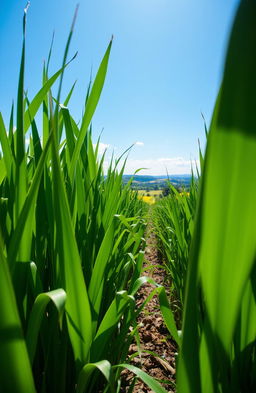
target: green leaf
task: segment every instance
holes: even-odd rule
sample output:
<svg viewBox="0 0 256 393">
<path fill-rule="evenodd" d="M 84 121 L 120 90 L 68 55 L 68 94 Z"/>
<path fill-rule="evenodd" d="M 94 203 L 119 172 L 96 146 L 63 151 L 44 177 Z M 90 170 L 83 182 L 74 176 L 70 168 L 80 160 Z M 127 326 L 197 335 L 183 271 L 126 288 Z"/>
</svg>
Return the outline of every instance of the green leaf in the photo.
<svg viewBox="0 0 256 393">
<path fill-rule="evenodd" d="M 43 102 L 47 94 L 54 83 L 63 72 L 70 62 L 70 61 L 61 68 L 49 79 L 47 81 L 39 91 L 33 99 L 29 105 L 24 115 L 24 130 L 26 133 L 31 124 L 31 122 L 34 118 L 39 108 Z"/>
<path fill-rule="evenodd" d="M 25 39 L 26 17 L 26 11 L 25 9 L 23 20 L 23 40 L 21 62 L 20 67 L 18 87 L 17 100 L 17 129 L 15 135 L 15 150 L 16 154 L 15 181 L 17 185 L 15 192 L 14 216 L 15 218 L 14 225 L 16 226 L 19 214 L 20 214 L 26 195 L 27 187 L 27 178 L 25 156 L 24 124 L 24 83 L 25 61 Z M 22 250 L 20 250 L 20 258 L 23 258 Z"/>
<path fill-rule="evenodd" d="M 66 313 L 69 333 L 75 357 L 79 367 L 88 360 L 92 337 L 91 318 L 91 314 L 88 296 L 81 265 L 81 261 L 78 249 L 71 218 L 63 177 L 60 166 L 58 152 L 55 138 L 52 153 L 52 162 L 54 193 L 54 197 L 56 242 L 55 247 L 59 265 L 61 270 L 61 277 L 63 281 L 65 290 L 67 294 Z"/>
<path fill-rule="evenodd" d="M 1 145 L 3 153 L 3 157 L 5 165 L 7 175 L 10 181 L 11 175 L 11 169 L 13 161 L 13 158 L 9 140 L 8 139 L 4 123 L 1 112 L 0 115 L 0 137 Z"/>
<path fill-rule="evenodd" d="M 0 185 L 1 185 L 7 174 L 6 169 L 5 163 L 3 158 L 1 159 L 0 160 Z"/>
<path fill-rule="evenodd" d="M 15 297 L 7 264 L 1 246 L 0 248 L 0 307 L 1 311 L 0 326 L 0 357 L 1 361 L 0 376 L 0 383 L 1 391 L 7 393 L 35 393 L 35 389 L 33 379 L 29 358 L 18 313 Z"/>
<path fill-rule="evenodd" d="M 175 322 L 175 320 L 169 304 L 169 303 L 164 287 L 159 288 L 159 297 L 160 309 L 162 313 L 164 320 L 165 323 L 170 333 L 178 345 L 180 346 L 180 340 Z"/>
<path fill-rule="evenodd" d="M 97 255 L 91 278 L 88 292 L 90 299 L 92 305 L 97 315 L 98 315 L 100 306 L 102 299 L 102 293 L 105 280 L 103 275 L 106 274 L 106 268 L 109 257 L 113 247 L 114 231 L 114 223 L 112 223 L 108 229 L 101 244 L 100 248 Z"/>
<path fill-rule="evenodd" d="M 72 156 L 75 146 L 75 142 L 74 133 L 72 128 L 71 117 L 68 108 L 61 106 L 61 111 L 62 113 L 65 126 L 66 136 L 68 150 L 70 158 L 71 161 Z"/>
<path fill-rule="evenodd" d="M 24 247 L 22 252 L 25 257 L 25 260 L 28 260 L 30 256 L 30 250 L 32 227 L 31 223 L 33 218 L 36 200 L 37 195 L 45 163 L 47 156 L 52 140 L 52 134 L 51 134 L 44 149 L 33 177 L 32 182 L 25 201 L 21 212 L 18 218 L 18 221 L 14 232 L 11 239 L 8 252 L 8 261 L 11 266 L 13 266 L 15 262 L 18 253 L 21 247 Z"/>
<path fill-rule="evenodd" d="M 86 103 L 85 113 L 82 122 L 80 133 L 76 144 L 74 153 L 72 158 L 70 171 L 72 179 L 74 174 L 76 165 L 84 140 L 86 134 L 99 100 L 101 94 L 105 79 L 108 65 L 109 57 L 112 44 L 112 39 L 111 41 L 101 63 L 94 82 L 89 96 Z"/>
<path fill-rule="evenodd" d="M 101 357 L 104 352 L 106 345 L 108 344 L 112 334 L 117 327 L 117 325 L 122 315 L 123 315 L 129 304 L 132 304 L 133 308 L 135 304 L 134 298 L 125 291 L 121 291 L 117 293 L 115 299 L 113 300 L 106 313 L 97 331 L 97 333 L 93 341 L 91 351 L 91 357 L 93 361 L 96 361 L 101 358 Z"/>
<path fill-rule="evenodd" d="M 34 359 L 37 343 L 38 336 L 42 320 L 45 314 L 46 307 L 51 300 L 56 308 L 58 312 L 59 316 L 60 326 L 62 325 L 62 319 L 65 306 L 66 298 L 66 292 L 62 289 L 58 289 L 47 292 L 39 294 L 35 300 L 31 312 L 28 323 L 26 338 L 27 347 L 31 363 L 32 365 Z"/>
<path fill-rule="evenodd" d="M 155 393 L 167 393 L 167 391 L 152 377 L 147 374 L 142 370 L 137 367 L 134 366 L 129 364 L 120 364 L 112 368 L 125 368 L 132 372 L 139 378 L 148 386 L 149 386 L 151 390 Z"/>
<path fill-rule="evenodd" d="M 95 370 L 99 370 L 104 376 L 108 382 L 110 382 L 111 370 L 111 365 L 107 360 L 103 360 L 95 363 L 90 363 L 86 364 L 80 372 L 78 379 L 77 392 L 78 393 L 82 393 L 86 392 L 86 388 L 90 379 L 91 375 Z"/>
<path fill-rule="evenodd" d="M 255 175 L 256 161 L 256 120 L 254 110 L 256 106 L 256 59 L 255 52 L 256 30 L 256 1 L 240 1 L 229 43 L 223 81 L 217 101 L 208 138 L 199 205 L 188 276 L 182 344 L 178 372 L 178 388 L 179 392 L 200 393 L 207 385 L 207 391 L 223 391 L 241 392 L 236 371 L 232 370 L 234 355 L 232 350 L 234 337 L 239 327 L 238 323 L 247 284 L 255 265 L 256 245 L 256 228 L 253 219 L 256 215 L 256 179 Z M 256 375 L 254 368 L 248 368 L 247 381 Z M 252 351 L 248 356 L 254 356 Z M 255 291 L 255 279 L 253 283 Z"/>
</svg>

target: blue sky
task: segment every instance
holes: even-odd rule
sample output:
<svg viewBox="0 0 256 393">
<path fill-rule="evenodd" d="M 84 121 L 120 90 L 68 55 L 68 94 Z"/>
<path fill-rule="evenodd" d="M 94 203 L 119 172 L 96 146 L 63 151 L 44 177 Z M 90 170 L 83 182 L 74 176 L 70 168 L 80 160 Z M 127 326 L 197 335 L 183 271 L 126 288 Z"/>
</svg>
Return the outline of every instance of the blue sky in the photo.
<svg viewBox="0 0 256 393">
<path fill-rule="evenodd" d="M 165 174 L 167 169 L 170 174 L 190 172 L 190 163 L 198 158 L 198 137 L 204 147 L 205 140 L 201 111 L 209 124 L 222 73 L 225 52 L 230 29 L 238 0 L 81 0 L 70 56 L 78 50 L 78 55 L 65 74 L 65 93 L 76 79 L 77 85 L 69 108 L 76 119 L 80 119 L 86 90 L 91 70 L 95 73 L 112 34 L 114 39 L 106 82 L 101 99 L 93 120 L 93 133 L 95 142 L 103 127 L 102 141 L 102 150 L 108 145 L 109 157 L 113 150 L 117 156 L 133 143 L 137 142 L 129 156 L 126 173 L 131 173 L 140 166 L 150 168 L 143 174 Z M 28 15 L 27 32 L 26 86 L 30 99 L 40 87 L 43 61 L 47 56 L 53 30 L 55 31 L 55 40 L 50 70 L 52 74 L 60 67 L 63 51 L 77 1 L 69 0 L 32 0 Z M 21 49 L 23 9 L 27 2 L 19 0 L 0 0 L 0 110 L 7 122 L 12 100 L 16 98 L 17 83 Z"/>
</svg>

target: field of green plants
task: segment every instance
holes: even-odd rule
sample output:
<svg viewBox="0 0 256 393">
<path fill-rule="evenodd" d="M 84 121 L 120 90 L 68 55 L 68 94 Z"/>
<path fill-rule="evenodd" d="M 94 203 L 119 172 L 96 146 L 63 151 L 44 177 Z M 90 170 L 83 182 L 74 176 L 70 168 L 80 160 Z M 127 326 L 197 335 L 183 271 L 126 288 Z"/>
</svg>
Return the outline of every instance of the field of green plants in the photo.
<svg viewBox="0 0 256 393">
<path fill-rule="evenodd" d="M 149 208 L 130 187 L 131 182 L 123 186 L 123 169 L 117 170 L 121 158 L 112 161 L 106 174 L 103 170 L 104 155 L 100 157 L 92 142 L 91 121 L 101 95 L 107 71 L 112 42 L 108 46 L 94 80 L 89 82 L 81 121 L 77 124 L 69 110 L 69 101 L 73 92 L 73 85 L 65 100 L 60 100 L 65 69 L 73 66 L 68 54 L 75 18 L 69 34 L 61 68 L 50 76 L 49 71 L 52 49 L 43 70 L 42 87 L 32 99 L 24 90 L 26 45 L 25 38 L 27 8 L 23 20 L 23 42 L 16 104 L 12 108 L 8 125 L 0 115 L 0 393 L 124 392 L 121 371 L 127 369 L 135 376 L 128 390 L 132 392 L 138 377 L 154 392 L 163 393 L 167 390 L 155 379 L 131 363 L 128 355 L 130 344 L 138 339 L 138 316 L 154 294 L 158 295 L 160 307 L 166 325 L 177 346 L 177 391 L 182 393 L 255 392 L 256 388 L 256 213 L 256 8 L 256 0 L 241 0 L 230 36 L 223 77 L 207 138 L 206 153 L 199 152 L 201 169 L 193 175 L 189 193 L 180 193 L 170 185 L 170 194 Z M 146 246 L 145 233 L 148 219 L 155 234 L 162 258 L 170 293 L 143 274 L 144 251 Z M 155 285 L 152 294 L 138 307 L 135 296 L 147 281 Z M 24 143 L 29 135 L 29 144 Z"/>
</svg>

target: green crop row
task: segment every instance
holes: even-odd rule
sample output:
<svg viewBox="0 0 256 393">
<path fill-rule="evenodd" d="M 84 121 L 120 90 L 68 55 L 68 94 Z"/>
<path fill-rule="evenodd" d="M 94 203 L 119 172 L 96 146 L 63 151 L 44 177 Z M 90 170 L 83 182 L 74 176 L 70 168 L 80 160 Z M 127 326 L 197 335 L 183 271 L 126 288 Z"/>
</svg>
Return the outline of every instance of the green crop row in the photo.
<svg viewBox="0 0 256 393">
<path fill-rule="evenodd" d="M 24 36 L 16 107 L 12 109 L 8 127 L 0 115 L 0 368 L 0 391 L 9 393 L 46 392 L 120 392 L 120 372 L 125 367 L 144 380 L 155 393 L 166 391 L 160 385 L 141 370 L 127 363 L 127 351 L 137 331 L 136 319 L 143 305 L 137 310 L 135 303 L 136 291 L 150 278 L 140 277 L 143 260 L 145 222 L 142 203 L 130 189 L 122 184 L 123 169 L 117 170 L 118 161 L 113 161 L 105 177 L 103 171 L 103 158 L 98 157 L 98 144 L 94 150 L 91 137 L 91 122 L 104 84 L 112 42 L 108 46 L 94 81 L 87 90 L 82 122 L 76 123 L 68 109 L 73 87 L 61 105 L 61 90 L 70 41 L 73 33 L 73 24 L 68 40 L 61 69 L 52 76 L 48 76 L 49 59 L 43 70 L 43 86 L 31 101 L 24 91 L 26 9 L 23 28 Z M 148 299 L 157 293 L 167 327 L 179 346 L 177 372 L 179 393 L 229 392 L 256 392 L 255 344 L 256 340 L 256 276 L 255 272 L 256 240 L 255 218 L 256 214 L 256 116 L 256 0 L 240 0 L 229 43 L 223 78 L 207 140 L 198 197 L 196 187 L 191 189 L 190 195 L 181 195 L 172 189 L 173 194 L 156 205 L 154 220 L 177 298 L 182 318 L 180 339 L 163 287 L 156 286 Z M 58 78 L 60 84 L 54 96 L 52 87 Z M 41 109 L 43 126 L 37 127 Z M 27 134 L 30 139 L 29 146 L 24 142 Z"/>
<path fill-rule="evenodd" d="M 158 226 L 157 233 L 171 273 L 172 281 L 183 314 L 181 343 L 179 350 L 177 377 L 178 381 L 178 392 L 184 393 L 217 392 L 224 393 L 256 392 L 256 271 L 256 228 L 255 224 L 256 210 L 256 119 L 255 115 L 256 99 L 256 0 L 242 0 L 239 5 L 229 41 L 222 83 L 217 100 L 207 140 L 195 219 L 193 219 L 194 207 L 188 210 L 190 196 L 185 197 L 175 193 L 156 206 L 155 221 Z"/>
<path fill-rule="evenodd" d="M 5 393 L 54 392 L 75 392 L 120 391 L 120 372 L 125 366 L 144 380 L 154 391 L 165 392 L 159 384 L 136 367 L 126 364 L 128 349 L 137 330 L 136 319 L 139 312 L 136 308 L 134 295 L 147 279 L 140 278 L 143 260 L 145 241 L 143 237 L 145 227 L 143 205 L 127 184 L 123 186 L 122 178 L 124 168 L 117 170 L 120 159 L 112 162 L 105 177 L 103 170 L 104 157 L 98 157 L 99 141 L 95 149 L 92 144 L 90 124 L 104 84 L 112 42 L 108 46 L 93 83 L 88 86 L 82 120 L 79 125 L 71 115 L 68 106 L 74 85 L 61 105 L 61 93 L 64 71 L 71 61 L 67 62 L 69 46 L 73 31 L 73 24 L 69 35 L 62 66 L 53 76 L 49 77 L 48 70 L 52 49 L 43 71 L 43 86 L 31 101 L 24 91 L 26 8 L 23 23 L 23 44 L 16 106 L 12 108 L 8 127 L 0 114 L 0 246 L 0 391 Z M 58 79 L 59 85 L 56 95 L 52 94 L 52 87 Z M 38 124 L 42 115 L 42 124 Z M 29 144 L 24 143 L 29 137 Z M 156 290 L 161 293 L 161 287 Z"/>
<path fill-rule="evenodd" d="M 196 209 L 196 205 L 198 193 L 198 180 L 192 176 L 190 188 L 190 192 L 179 192 L 169 183 L 170 194 L 159 201 L 154 207 L 152 211 L 152 216 L 154 231 L 157 237 L 158 247 L 163 259 L 172 295 L 172 304 L 176 320 L 179 327 L 181 322 L 184 303 L 186 276 L 190 246 L 194 228 L 194 220 Z"/>
</svg>

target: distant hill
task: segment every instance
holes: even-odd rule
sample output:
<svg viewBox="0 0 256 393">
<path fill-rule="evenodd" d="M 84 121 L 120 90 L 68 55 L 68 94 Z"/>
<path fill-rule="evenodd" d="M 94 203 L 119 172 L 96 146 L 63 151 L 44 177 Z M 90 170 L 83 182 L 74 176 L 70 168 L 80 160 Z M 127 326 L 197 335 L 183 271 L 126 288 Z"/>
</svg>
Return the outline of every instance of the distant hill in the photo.
<svg viewBox="0 0 256 393">
<path fill-rule="evenodd" d="M 144 175 L 124 175 L 123 178 L 124 184 L 127 184 L 130 180 L 133 177 L 132 188 L 137 189 L 145 189 L 152 190 L 161 189 L 165 187 L 168 180 L 175 186 L 180 187 L 185 187 L 185 188 L 189 187 L 191 180 L 191 175 L 183 174 L 185 175 L 170 175 L 169 177 L 165 175 L 160 176 Z"/>
</svg>

